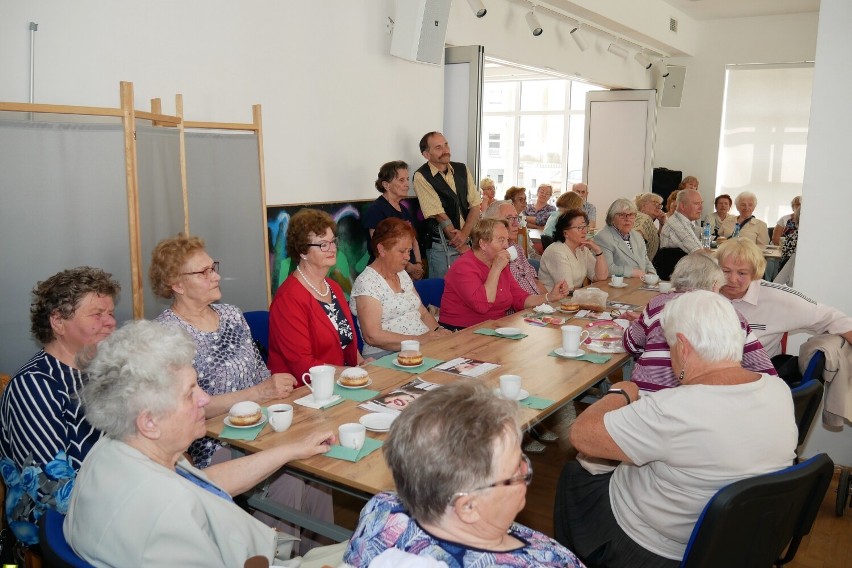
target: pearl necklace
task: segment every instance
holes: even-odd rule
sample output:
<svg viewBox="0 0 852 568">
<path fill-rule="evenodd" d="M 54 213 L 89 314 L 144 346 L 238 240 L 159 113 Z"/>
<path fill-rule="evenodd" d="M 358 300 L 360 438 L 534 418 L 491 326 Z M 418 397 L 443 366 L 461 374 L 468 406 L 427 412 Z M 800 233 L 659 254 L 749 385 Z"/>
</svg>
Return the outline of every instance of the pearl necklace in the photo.
<svg viewBox="0 0 852 568">
<path fill-rule="evenodd" d="M 327 281 L 324 278 L 323 281 L 325 284 L 325 292 L 321 293 L 307 278 L 298 265 L 297 270 L 302 277 L 304 282 L 319 296 L 322 297 L 328 296 L 330 292 L 330 287 Z"/>
</svg>

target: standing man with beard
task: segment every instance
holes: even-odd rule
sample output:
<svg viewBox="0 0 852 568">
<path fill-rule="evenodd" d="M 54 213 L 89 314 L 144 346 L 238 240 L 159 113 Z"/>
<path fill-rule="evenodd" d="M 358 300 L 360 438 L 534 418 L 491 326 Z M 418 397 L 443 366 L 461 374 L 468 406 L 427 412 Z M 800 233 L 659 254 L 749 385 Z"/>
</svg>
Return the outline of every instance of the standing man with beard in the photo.
<svg viewBox="0 0 852 568">
<path fill-rule="evenodd" d="M 470 170 L 465 164 L 450 161 L 451 156 L 448 142 L 441 133 L 432 131 L 423 136 L 419 145 L 422 154 L 427 162 L 416 171 L 413 178 L 415 192 L 418 197 L 422 213 L 427 220 L 427 238 L 429 278 L 442 278 L 459 255 L 469 249 L 469 235 L 480 215 L 481 198 Z"/>
</svg>

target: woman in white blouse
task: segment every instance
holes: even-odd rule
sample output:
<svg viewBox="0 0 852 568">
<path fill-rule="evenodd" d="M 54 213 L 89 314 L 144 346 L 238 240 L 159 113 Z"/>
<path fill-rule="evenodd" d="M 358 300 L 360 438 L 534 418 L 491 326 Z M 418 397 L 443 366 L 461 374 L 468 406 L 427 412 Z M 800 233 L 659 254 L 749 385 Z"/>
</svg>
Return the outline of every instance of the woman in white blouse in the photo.
<svg viewBox="0 0 852 568">
<path fill-rule="evenodd" d="M 546 248 L 541 258 L 539 280 L 549 289 L 562 280 L 568 283 L 570 289 L 581 287 L 586 276 L 592 281 L 605 280 L 608 276 L 608 267 L 601 247 L 588 237 L 588 218 L 582 210 L 570 210 L 558 218 L 554 232 L 555 243 Z"/>
<path fill-rule="evenodd" d="M 358 318 L 364 344 L 363 353 L 364 357 L 377 357 L 393 351 L 399 351 L 403 340 L 416 339 L 424 343 L 452 332 L 441 327 L 422 302 L 405 270 L 415 236 L 414 230 L 407 222 L 394 218 L 387 218 L 380 222 L 373 233 L 371 243 L 376 258 L 356 279 L 351 293 L 350 304 L 352 311 Z"/>
</svg>

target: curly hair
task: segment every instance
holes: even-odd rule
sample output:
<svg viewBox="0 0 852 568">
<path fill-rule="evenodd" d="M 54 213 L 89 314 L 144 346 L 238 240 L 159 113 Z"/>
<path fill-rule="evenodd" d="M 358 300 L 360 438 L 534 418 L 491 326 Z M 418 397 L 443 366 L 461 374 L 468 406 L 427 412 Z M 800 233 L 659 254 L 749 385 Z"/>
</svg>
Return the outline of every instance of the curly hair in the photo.
<svg viewBox="0 0 852 568">
<path fill-rule="evenodd" d="M 303 208 L 292 216 L 286 233 L 286 247 L 287 255 L 294 261 L 307 252 L 310 241 L 309 235 L 313 234 L 316 238 L 324 235 L 327 229 L 331 229 L 335 236 L 337 232 L 337 225 L 329 214 L 321 210 L 310 208 Z"/>
<path fill-rule="evenodd" d="M 504 198 L 505 200 L 514 201 L 517 196 L 522 195 L 526 196 L 526 189 L 522 187 L 512 186 L 506 192 Z"/>
<path fill-rule="evenodd" d="M 480 240 L 484 240 L 490 242 L 493 238 L 494 229 L 499 225 L 504 226 L 508 231 L 509 225 L 505 219 L 481 218 L 473 227 L 470 237 L 473 250 L 480 250 Z"/>
<path fill-rule="evenodd" d="M 399 170 L 408 170 L 409 166 L 405 161 L 397 160 L 383 164 L 380 168 L 375 184 L 376 189 L 382 194 L 386 192 L 386 190 L 383 184 L 392 182 L 396 176 Z"/>
<path fill-rule="evenodd" d="M 371 239 L 371 245 L 374 251 L 378 251 L 377 247 L 381 243 L 385 249 L 389 249 L 402 239 L 406 237 L 411 238 L 412 244 L 416 236 L 414 229 L 405 220 L 390 217 L 383 220 L 377 225 L 375 230 Z"/>
<path fill-rule="evenodd" d="M 149 277 L 152 287 L 153 293 L 159 297 L 166 299 L 170 299 L 174 297 L 172 286 L 179 277 L 185 263 L 194 253 L 204 250 L 205 246 L 204 240 L 195 236 L 188 236 L 180 232 L 176 237 L 168 238 L 160 241 L 155 247 L 152 253 L 152 260 L 149 269 Z"/>
<path fill-rule="evenodd" d="M 56 339 L 50 320 L 52 314 L 57 314 L 64 319 L 71 319 L 83 298 L 90 293 L 110 297 L 115 301 L 120 291 L 121 285 L 112 276 L 101 269 L 86 266 L 79 267 L 62 271 L 37 284 L 32 291 L 33 299 L 30 307 L 32 336 L 42 345 L 47 345 Z"/>
</svg>

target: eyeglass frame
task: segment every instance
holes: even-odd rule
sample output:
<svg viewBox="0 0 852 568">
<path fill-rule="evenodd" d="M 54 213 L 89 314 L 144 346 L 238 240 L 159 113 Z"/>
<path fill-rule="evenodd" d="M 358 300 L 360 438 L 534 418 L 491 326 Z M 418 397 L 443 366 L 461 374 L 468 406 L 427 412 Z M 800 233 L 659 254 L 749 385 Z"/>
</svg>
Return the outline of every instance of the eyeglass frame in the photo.
<svg viewBox="0 0 852 568">
<path fill-rule="evenodd" d="M 509 216 L 505 217 L 505 220 L 510 224 L 515 223 L 520 224 L 523 216 L 521 215 L 516 215 L 514 216 Z"/>
<path fill-rule="evenodd" d="M 468 496 L 473 493 L 484 490 L 499 487 L 516 485 L 522 483 L 528 486 L 531 484 L 533 473 L 533 467 L 531 461 L 527 455 L 522 452 L 519 467 L 525 463 L 527 472 L 521 475 L 516 475 L 504 480 L 499 481 L 467 491 L 454 493 L 450 499 L 449 505 L 453 505 L 458 498 Z"/>
<path fill-rule="evenodd" d="M 566 230 L 571 230 L 573 229 L 583 231 L 587 231 L 589 230 L 589 226 L 588 224 L 584 224 L 584 225 L 575 226 L 571 227 L 567 227 Z"/>
<path fill-rule="evenodd" d="M 199 275 L 206 279 L 209 279 L 212 273 L 219 273 L 219 269 L 220 261 L 214 260 L 211 266 L 206 267 L 199 271 L 181 273 L 181 275 Z"/>
<path fill-rule="evenodd" d="M 327 252 L 330 250 L 332 243 L 337 249 L 339 246 L 340 237 L 335 237 L 330 241 L 322 241 L 318 243 L 309 243 L 305 246 L 312 247 L 319 247 L 322 252 Z"/>
</svg>

